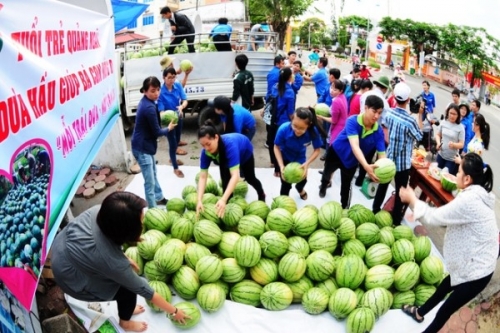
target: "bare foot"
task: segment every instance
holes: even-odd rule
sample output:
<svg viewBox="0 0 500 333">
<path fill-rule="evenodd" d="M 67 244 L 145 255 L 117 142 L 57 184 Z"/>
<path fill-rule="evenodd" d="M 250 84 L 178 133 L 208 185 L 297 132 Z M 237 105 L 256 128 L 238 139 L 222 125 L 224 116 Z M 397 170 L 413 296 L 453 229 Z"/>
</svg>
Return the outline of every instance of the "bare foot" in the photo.
<svg viewBox="0 0 500 333">
<path fill-rule="evenodd" d="M 145 312 L 145 308 L 141 305 L 137 305 L 134 310 L 133 315 L 135 315 Z"/>
<path fill-rule="evenodd" d="M 130 321 L 120 320 L 119 325 L 126 331 L 139 332 L 143 332 L 147 330 L 148 326 L 146 322 L 142 322 L 129 320 Z"/>
</svg>

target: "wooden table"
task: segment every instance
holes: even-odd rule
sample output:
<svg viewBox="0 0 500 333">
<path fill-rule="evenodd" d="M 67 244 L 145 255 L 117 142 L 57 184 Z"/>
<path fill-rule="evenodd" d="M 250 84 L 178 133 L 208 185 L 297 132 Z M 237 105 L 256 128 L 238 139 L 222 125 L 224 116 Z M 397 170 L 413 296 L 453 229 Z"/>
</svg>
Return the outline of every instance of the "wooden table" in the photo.
<svg viewBox="0 0 500 333">
<path fill-rule="evenodd" d="M 419 199 L 422 200 L 428 199 L 434 203 L 436 207 L 442 206 L 454 199 L 453 195 L 443 189 L 441 183 L 433 178 L 428 174 L 428 167 L 418 167 L 412 164 L 410 172 L 410 186 L 413 188 L 419 187 L 422 191 Z"/>
</svg>

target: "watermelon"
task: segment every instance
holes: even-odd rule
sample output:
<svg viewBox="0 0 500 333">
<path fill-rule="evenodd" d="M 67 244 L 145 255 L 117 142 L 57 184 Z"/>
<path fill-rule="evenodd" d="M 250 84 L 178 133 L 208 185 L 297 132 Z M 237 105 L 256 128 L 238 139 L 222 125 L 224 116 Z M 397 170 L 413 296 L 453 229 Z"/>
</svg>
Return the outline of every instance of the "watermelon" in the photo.
<svg viewBox="0 0 500 333">
<path fill-rule="evenodd" d="M 304 309 L 307 313 L 315 315 L 315 314 L 319 314 L 325 311 L 328 306 L 329 300 L 329 294 L 325 290 L 318 288 L 310 288 L 303 296 L 302 301 L 302 305 Z"/>
<path fill-rule="evenodd" d="M 296 162 L 291 162 L 286 165 L 283 171 L 283 178 L 285 182 L 292 184 L 298 183 L 302 181 L 305 177 L 305 171 L 301 164 Z"/>
<path fill-rule="evenodd" d="M 218 197 L 211 193 L 204 193 L 202 197 L 202 201 L 203 205 L 208 204 L 213 204 L 215 205 L 219 199 L 218 198 Z M 214 222 L 216 222 L 215 220 Z"/>
<path fill-rule="evenodd" d="M 376 223 L 375 222 L 375 216 L 371 210 L 359 204 L 355 204 L 350 208 L 348 213 L 348 217 L 354 221 L 357 227 L 362 224 L 366 222 Z"/>
<path fill-rule="evenodd" d="M 174 288 L 179 296 L 186 300 L 190 300 L 195 298 L 198 291 L 200 287 L 200 282 L 198 276 L 194 270 L 187 266 L 181 266 L 177 272 L 175 272 L 172 278 L 172 284 Z"/>
<path fill-rule="evenodd" d="M 260 299 L 260 295 L 262 290 L 262 286 L 255 282 L 251 280 L 244 280 L 237 283 L 231 288 L 229 296 L 232 301 L 253 306 L 257 307 L 261 304 Z"/>
<path fill-rule="evenodd" d="M 338 288 L 338 287 L 334 278 L 332 277 L 329 278 L 316 284 L 315 287 L 319 288 L 327 292 L 328 295 L 331 296 L 335 290 L 336 291 Z"/>
<path fill-rule="evenodd" d="M 260 237 L 265 231 L 265 224 L 264 220 L 260 217 L 256 215 L 244 215 L 240 220 L 237 225 L 237 229 L 240 235 L 248 235 L 256 237 Z"/>
<path fill-rule="evenodd" d="M 162 246 L 163 239 L 159 237 L 155 234 L 151 233 L 148 231 L 141 236 L 142 240 L 137 243 L 137 247 L 138 251 L 142 258 L 149 260 L 153 259 L 157 250 Z M 152 231 L 154 230 L 149 230 Z"/>
<path fill-rule="evenodd" d="M 210 203 L 203 204 L 203 209 L 200 213 L 200 218 L 206 220 L 210 221 L 218 225 L 221 221 L 217 213 L 217 209 L 214 204 Z"/>
<path fill-rule="evenodd" d="M 304 257 L 297 253 L 289 252 L 282 257 L 279 263 L 278 268 L 279 275 L 285 280 L 289 282 L 294 282 L 299 280 L 304 274 L 306 270 L 306 261 Z"/>
<path fill-rule="evenodd" d="M 389 226 L 389 227 L 393 225 L 393 221 L 391 213 L 388 213 L 390 212 L 384 210 L 380 210 L 379 212 L 375 214 L 375 222 L 379 228 L 383 228 L 384 227 Z"/>
<path fill-rule="evenodd" d="M 223 232 L 222 235 L 221 240 L 218 245 L 218 249 L 221 255 L 226 258 L 233 258 L 234 256 L 234 245 L 239 238 L 241 237 L 238 233 L 234 232 Z"/>
<path fill-rule="evenodd" d="M 374 169 L 375 174 L 378 178 L 379 179 L 379 183 L 384 184 L 386 184 L 392 181 L 396 173 L 396 166 L 394 162 L 390 159 L 388 158 L 379 158 L 374 164 L 378 167 Z"/>
<path fill-rule="evenodd" d="M 423 260 L 420 265 L 420 276 L 422 281 L 427 284 L 435 284 L 441 281 L 442 277 L 444 273 L 444 267 L 442 261 L 438 257 L 434 256 L 429 256 Z"/>
<path fill-rule="evenodd" d="M 328 307 L 330 314 L 334 317 L 339 320 L 346 318 L 356 307 L 357 303 L 357 297 L 353 290 L 346 288 L 340 288 L 333 292 L 329 299 Z"/>
<path fill-rule="evenodd" d="M 286 283 L 290 288 L 291 289 L 293 294 L 293 298 L 292 303 L 301 303 L 303 296 L 307 290 L 308 290 L 314 287 L 313 283 L 309 278 L 304 275 L 298 281 L 292 282 L 286 282 Z"/>
<path fill-rule="evenodd" d="M 345 255 L 352 254 L 356 255 L 361 258 L 364 258 L 366 253 L 366 249 L 364 245 L 360 240 L 356 239 L 351 239 L 344 243 L 342 247 L 344 256 Z"/>
<path fill-rule="evenodd" d="M 184 259 L 187 266 L 193 269 L 195 269 L 197 263 L 199 259 L 205 256 L 207 256 L 211 254 L 210 250 L 206 247 L 200 244 L 194 243 L 188 243 L 186 249 L 184 256 Z"/>
<path fill-rule="evenodd" d="M 252 202 L 246 207 L 245 211 L 245 215 L 255 215 L 259 216 L 262 220 L 266 220 L 268 213 L 269 215 L 270 209 L 265 202 L 258 200 Z"/>
<path fill-rule="evenodd" d="M 248 192 L 248 186 L 247 182 L 243 180 L 239 180 L 233 192 L 233 195 L 239 196 L 243 198 L 245 198 Z"/>
<path fill-rule="evenodd" d="M 234 227 L 238 225 L 238 223 L 243 216 L 244 214 L 243 209 L 238 205 L 234 203 L 228 203 L 226 206 L 224 214 L 222 218 L 223 223 L 228 227 Z"/>
<path fill-rule="evenodd" d="M 274 311 L 278 311 L 286 309 L 291 304 L 293 299 L 293 295 L 292 291 L 285 283 L 279 282 L 274 282 L 265 286 L 262 290 L 260 296 L 260 300 L 264 308 L 268 310 Z"/>
<path fill-rule="evenodd" d="M 165 233 L 170 229 L 172 221 L 168 219 L 168 216 L 166 211 L 157 207 L 148 209 L 144 215 L 144 220 L 143 222 L 146 228 L 149 230 L 151 229 L 158 230 Z"/>
<path fill-rule="evenodd" d="M 392 250 L 393 262 L 396 264 L 401 264 L 405 262 L 413 261 L 415 254 L 414 248 L 412 242 L 406 239 L 400 239 L 395 241 L 391 249 Z"/>
<path fill-rule="evenodd" d="M 315 106 L 315 111 L 316 115 L 322 116 L 325 117 L 331 117 L 330 107 L 327 104 L 323 103 L 317 103 Z"/>
<path fill-rule="evenodd" d="M 278 231 L 286 235 L 292 228 L 293 224 L 293 215 L 289 211 L 284 208 L 275 208 L 269 212 L 267 218 L 266 223 L 270 230 Z"/>
<path fill-rule="evenodd" d="M 395 272 L 393 268 L 387 265 L 381 264 L 382 265 L 377 265 L 370 268 L 367 272 L 365 278 L 365 289 L 368 290 L 380 287 L 381 288 L 389 289 L 394 282 L 394 274 Z"/>
<path fill-rule="evenodd" d="M 457 189 L 456 178 L 456 177 L 448 173 L 441 173 L 441 184 L 444 190 L 451 193 Z"/>
<path fill-rule="evenodd" d="M 240 266 L 247 267 L 251 267 L 257 264 L 261 257 L 261 250 L 259 242 L 255 237 L 248 235 L 244 235 L 239 238 L 234 245 L 234 257 Z"/>
<path fill-rule="evenodd" d="M 190 241 L 193 237 L 194 225 L 192 222 L 185 218 L 178 218 L 173 224 L 171 228 L 171 234 L 173 238 L 179 239 L 186 243 Z"/>
<path fill-rule="evenodd" d="M 180 68 L 184 73 L 194 67 L 191 61 L 187 59 L 183 59 L 180 63 Z"/>
<path fill-rule="evenodd" d="M 273 259 L 277 258 L 283 255 L 287 252 L 289 245 L 288 240 L 285 235 L 278 231 L 266 231 L 259 239 L 259 243 L 261 247 L 262 253 L 265 257 Z"/>
<path fill-rule="evenodd" d="M 356 227 L 355 223 L 351 219 L 344 217 L 342 217 L 340 221 L 340 225 L 337 229 L 337 233 L 338 239 L 342 242 L 344 242 L 354 238 L 355 236 Z"/>
<path fill-rule="evenodd" d="M 304 237 L 312 234 L 316 230 L 318 223 L 318 217 L 315 211 L 308 208 L 301 208 L 294 213 L 292 217 L 293 221 L 292 230 L 296 235 Z"/>
<path fill-rule="evenodd" d="M 188 210 L 187 211 L 186 210 L 182 216 L 182 217 L 188 220 L 194 224 L 199 221 L 198 216 L 197 218 L 196 212 Z"/>
<path fill-rule="evenodd" d="M 226 298 L 229 294 L 229 284 L 227 282 L 220 280 L 217 281 L 213 283 L 217 285 L 219 285 L 223 290 Z"/>
<path fill-rule="evenodd" d="M 218 244 L 222 237 L 222 232 L 218 225 L 211 221 L 205 220 L 201 220 L 195 224 L 193 234 L 196 241 L 198 243 L 205 246 L 210 247 Z"/>
<path fill-rule="evenodd" d="M 394 275 L 394 287 L 399 291 L 407 291 L 413 288 L 417 283 L 419 279 L 420 275 L 420 270 L 418 264 L 411 262 L 405 262 L 398 267 Z"/>
<path fill-rule="evenodd" d="M 149 261 L 145 263 L 144 268 L 144 275 L 148 281 L 163 281 L 163 282 L 167 281 L 167 274 L 165 273 L 160 269 L 158 267 L 154 261 Z"/>
<path fill-rule="evenodd" d="M 169 199 L 166 205 L 167 212 L 168 211 L 174 211 L 180 214 L 183 214 L 185 210 L 186 206 L 184 200 L 180 198 L 173 198 Z"/>
<path fill-rule="evenodd" d="M 365 257 L 365 262 L 368 268 L 378 265 L 386 265 L 392 262 L 392 252 L 390 247 L 382 243 L 378 243 L 369 247 L 366 252 Z"/>
<path fill-rule="evenodd" d="M 184 255 L 182 251 L 178 248 L 167 244 L 164 244 L 157 250 L 154 256 L 154 261 L 157 267 L 163 272 L 167 274 L 171 274 L 177 271 L 181 267 L 183 263 Z"/>
<path fill-rule="evenodd" d="M 288 239 L 288 243 L 289 245 L 287 251 L 290 252 L 297 253 L 303 256 L 304 258 L 308 256 L 310 252 L 309 244 L 308 243 L 304 238 L 298 236 L 294 236 L 289 238 Z"/>
<path fill-rule="evenodd" d="M 254 281 L 263 286 L 273 282 L 277 281 L 278 277 L 278 267 L 277 263 L 270 259 L 265 258 L 261 258 L 257 264 L 249 269 L 250 275 Z"/>
<path fill-rule="evenodd" d="M 369 290 L 364 293 L 360 303 L 360 307 L 368 308 L 371 309 L 377 318 L 385 314 L 391 307 L 393 299 L 392 294 L 388 290 L 383 288 L 378 287 Z"/>
<path fill-rule="evenodd" d="M 351 312 L 347 318 L 346 327 L 346 333 L 364 333 L 369 332 L 374 328 L 376 318 L 374 313 L 371 309 L 367 308 L 358 308 Z"/>
<path fill-rule="evenodd" d="M 360 304 L 363 296 L 365 292 L 363 289 L 359 288 L 358 288 L 354 290 L 355 295 L 356 293 L 357 301 L 357 306 L 359 307 Z"/>
<path fill-rule="evenodd" d="M 283 195 L 276 197 L 272 200 L 271 209 L 273 210 L 277 208 L 281 208 L 285 209 L 291 213 L 292 215 L 297 209 L 297 205 L 295 201 L 291 197 Z"/>
<path fill-rule="evenodd" d="M 320 226 L 324 229 L 336 230 L 340 225 L 342 214 L 342 207 L 340 203 L 334 201 L 330 201 L 322 205 L 319 210 L 318 215 L 318 221 Z"/>
<path fill-rule="evenodd" d="M 176 326 L 183 329 L 188 329 L 193 327 L 197 325 L 199 322 L 201 318 L 201 313 L 199 309 L 193 304 L 189 302 L 182 302 L 175 304 L 174 307 L 182 311 L 187 315 L 189 319 L 185 319 L 185 323 L 180 323 L 171 318 L 172 323 Z"/>
<path fill-rule="evenodd" d="M 245 267 L 240 266 L 234 258 L 226 258 L 222 260 L 223 270 L 223 272 L 221 278 L 224 281 L 228 283 L 234 283 L 239 282 L 243 280 L 246 274 L 246 271 Z"/>
<path fill-rule="evenodd" d="M 189 211 L 196 211 L 196 208 L 198 200 L 198 195 L 195 191 L 194 193 L 190 193 L 186 195 L 185 201 L 186 207 Z"/>
<path fill-rule="evenodd" d="M 392 230 L 394 230 L 390 227 L 384 227 L 380 229 L 380 235 L 379 242 L 389 246 L 390 248 L 394 244 L 395 240 Z"/>
<path fill-rule="evenodd" d="M 311 280 L 320 282 L 325 280 L 334 272 L 335 266 L 335 262 L 333 258 L 332 254 L 324 250 L 318 250 L 311 253 L 306 259 L 306 274 Z"/>
<path fill-rule="evenodd" d="M 212 178 L 208 178 L 206 184 L 204 193 L 211 193 L 217 196 L 218 194 L 219 196 L 219 187 L 216 181 Z"/>
<path fill-rule="evenodd" d="M 187 195 L 191 193 L 197 193 L 197 188 L 195 186 L 191 185 L 186 185 L 188 186 L 185 186 L 182 192 L 182 199 L 185 200 L 186 200 Z"/>
<path fill-rule="evenodd" d="M 202 283 L 209 283 L 217 281 L 221 277 L 223 272 L 223 268 L 222 261 L 214 255 L 207 255 L 209 256 L 204 256 L 199 259 L 196 265 L 195 270 L 199 278 Z"/>
<path fill-rule="evenodd" d="M 311 251 L 321 250 L 325 250 L 328 252 L 333 253 L 338 245 L 338 241 L 336 233 L 334 231 L 328 230 L 319 229 L 311 234 L 308 240 L 309 247 Z"/>
<path fill-rule="evenodd" d="M 400 239 L 406 239 L 411 241 L 413 237 L 413 232 L 411 228 L 407 226 L 403 225 L 399 225 L 394 228 L 392 232 L 396 241 Z"/>
<path fill-rule="evenodd" d="M 171 302 L 172 296 L 171 292 L 169 288 L 165 282 L 161 281 L 148 281 L 149 284 L 154 291 L 159 294 L 162 298 L 168 302 Z M 160 312 L 162 311 L 162 309 L 153 304 L 150 300 L 146 300 L 147 304 L 155 311 Z"/>
<path fill-rule="evenodd" d="M 163 244 L 164 245 L 166 245 L 180 249 L 183 255 L 185 254 L 187 247 L 186 243 L 185 243 L 181 240 L 173 238 L 169 238 L 171 239 L 167 239 Z"/>
<path fill-rule="evenodd" d="M 138 249 L 134 246 L 135 247 L 130 247 L 126 249 L 125 254 L 128 258 L 134 261 L 137 265 L 139 269 L 140 270 L 136 273 L 139 275 L 143 274 L 144 265 L 144 261 L 142 257 L 140 255 Z"/>
<path fill-rule="evenodd" d="M 179 119 L 178 115 L 176 111 L 168 110 L 161 112 L 161 122 L 162 126 L 169 126 L 169 124 L 173 122 L 175 124 L 177 124 Z"/>
<path fill-rule="evenodd" d="M 427 301 L 436 291 L 436 287 L 426 284 L 420 284 L 415 287 L 414 291 L 415 295 L 415 305 L 420 306 L 424 305 Z"/>
<path fill-rule="evenodd" d="M 230 199 L 229 199 L 228 203 L 232 203 L 236 204 L 241 207 L 244 212 L 247 207 L 248 207 L 248 203 L 246 202 L 245 198 L 238 196 L 232 195 L 234 196 Z"/>
<path fill-rule="evenodd" d="M 198 291 L 196 298 L 200 307 L 204 310 L 209 313 L 213 313 L 219 310 L 224 304 L 226 296 L 224 289 L 220 285 L 213 283 L 209 283 L 201 286 Z"/>
<path fill-rule="evenodd" d="M 374 223 L 367 222 L 360 225 L 356 228 L 356 232 L 355 233 L 356 239 L 360 240 L 366 247 L 368 247 L 378 242 L 380 238 L 380 230 L 376 224 Z"/>
<path fill-rule="evenodd" d="M 414 244 L 415 255 L 415 259 L 417 263 L 419 263 L 423 260 L 430 255 L 432 247 L 430 238 L 426 236 L 418 236 L 412 240 L 413 246 Z"/>
<path fill-rule="evenodd" d="M 344 255 L 337 263 L 337 266 L 335 270 L 335 274 L 337 285 L 340 287 L 345 287 L 355 289 L 359 287 L 363 283 L 367 269 L 362 259 L 354 254 Z"/>
<path fill-rule="evenodd" d="M 403 305 L 408 305 L 413 306 L 415 303 L 415 294 L 412 290 L 408 290 L 408 291 L 399 292 L 399 291 L 394 293 L 393 296 L 393 300 L 392 309 L 402 309 Z"/>
</svg>

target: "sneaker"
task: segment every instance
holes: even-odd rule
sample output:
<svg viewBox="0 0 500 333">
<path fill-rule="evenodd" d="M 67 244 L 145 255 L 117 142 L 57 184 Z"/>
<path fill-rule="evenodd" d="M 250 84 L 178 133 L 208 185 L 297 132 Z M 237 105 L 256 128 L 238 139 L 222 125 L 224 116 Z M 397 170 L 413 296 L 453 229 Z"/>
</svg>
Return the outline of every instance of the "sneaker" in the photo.
<svg viewBox="0 0 500 333">
<path fill-rule="evenodd" d="M 156 201 L 156 204 L 159 205 L 166 205 L 168 201 L 168 199 L 164 198 L 158 201 Z"/>
<path fill-rule="evenodd" d="M 320 198 L 324 198 L 326 195 L 326 188 L 321 186 L 320 187 L 319 192 L 319 196 Z"/>
<path fill-rule="evenodd" d="M 269 147 L 266 141 L 264 144 L 264 147 L 267 149 L 269 149 Z"/>
</svg>

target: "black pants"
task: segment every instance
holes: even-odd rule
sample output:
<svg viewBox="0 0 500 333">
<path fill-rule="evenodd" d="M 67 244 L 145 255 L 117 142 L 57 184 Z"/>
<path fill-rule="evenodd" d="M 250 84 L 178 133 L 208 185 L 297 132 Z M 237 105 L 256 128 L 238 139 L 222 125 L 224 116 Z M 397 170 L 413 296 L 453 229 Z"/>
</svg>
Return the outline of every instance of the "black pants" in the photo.
<svg viewBox="0 0 500 333">
<path fill-rule="evenodd" d="M 401 187 L 405 187 L 408 185 L 410 169 L 396 172 L 394 180 L 395 180 L 395 199 L 394 208 L 391 213 L 394 225 L 400 225 L 403 217 L 403 210 L 404 206 L 399 196 L 399 192 Z M 389 183 L 385 184 L 379 184 L 377 190 L 373 203 L 372 209 L 374 213 L 376 213 L 381 210 L 381 207 L 385 198 L 389 184 Z"/>
<path fill-rule="evenodd" d="M 120 319 L 126 321 L 130 320 L 132 316 L 136 306 L 137 300 L 137 295 L 126 288 L 120 287 L 113 299 L 117 301 L 118 313 Z"/>
<path fill-rule="evenodd" d="M 229 40 L 229 36 L 225 35 L 215 35 L 213 38 L 214 43 L 215 47 L 219 52 L 224 51 L 232 51 L 231 44 Z"/>
<path fill-rule="evenodd" d="M 349 208 L 350 204 L 351 194 L 351 183 L 353 178 L 356 171 L 356 167 L 350 168 L 346 168 L 332 146 L 329 146 L 326 156 L 325 160 L 325 164 L 321 181 L 321 188 L 326 189 L 333 173 L 338 169 L 342 170 L 341 171 L 341 189 L 340 193 L 341 197 L 341 204 L 344 209 Z"/>
<path fill-rule="evenodd" d="M 458 285 L 451 287 L 451 280 L 449 275 L 443 280 L 435 292 L 425 304 L 418 309 L 418 313 L 420 316 L 424 316 L 434 308 L 438 303 L 444 299 L 449 292 L 452 292 L 437 312 L 435 318 L 432 322 L 422 333 L 437 333 L 445 324 L 456 311 L 471 300 L 483 290 L 488 284 L 492 277 L 493 273 L 485 277 Z M 465 266 L 464 269 L 468 269 Z"/>
<path fill-rule="evenodd" d="M 195 53 L 195 49 L 193 44 L 195 39 L 195 35 L 191 35 L 189 36 L 175 37 L 173 41 L 170 44 L 168 50 L 168 54 L 173 54 L 177 46 L 182 43 L 183 40 L 186 40 L 188 48 L 189 53 Z"/>
<path fill-rule="evenodd" d="M 290 191 L 292 187 L 292 184 L 284 181 L 282 177 L 281 179 L 280 177 L 281 183 L 280 195 L 284 195 L 288 196 Z M 301 192 L 302 193 L 307 182 L 307 178 L 304 178 L 304 179 L 295 185 L 295 187 L 300 195 Z M 285 166 L 291 162 L 283 160 Z"/>
<path fill-rule="evenodd" d="M 365 180 L 366 175 L 366 171 L 360 164 L 359 167 L 358 176 L 356 180 L 356 184 L 357 186 L 361 186 L 363 183 L 364 178 Z M 373 150 L 373 151 L 365 155 L 364 156 L 369 165 L 370 164 L 371 164 L 375 156 L 376 152 L 376 150 Z"/>
<path fill-rule="evenodd" d="M 280 172 L 279 166 L 276 160 L 276 158 L 274 152 L 274 142 L 276 137 L 277 131 L 277 126 L 272 126 L 272 125 L 267 127 L 267 141 L 270 158 L 271 163 L 274 165 L 275 172 Z"/>
<path fill-rule="evenodd" d="M 255 171 L 255 165 L 254 156 L 252 155 L 250 159 L 244 163 L 240 164 L 240 170 L 242 174 L 244 174 L 246 182 L 252 186 L 256 191 L 258 195 L 259 200 L 263 200 L 265 198 L 265 194 L 261 182 L 256 178 Z M 222 183 L 223 192 L 226 190 L 231 177 L 230 171 L 228 168 L 219 166 Z"/>
</svg>

